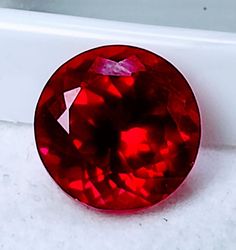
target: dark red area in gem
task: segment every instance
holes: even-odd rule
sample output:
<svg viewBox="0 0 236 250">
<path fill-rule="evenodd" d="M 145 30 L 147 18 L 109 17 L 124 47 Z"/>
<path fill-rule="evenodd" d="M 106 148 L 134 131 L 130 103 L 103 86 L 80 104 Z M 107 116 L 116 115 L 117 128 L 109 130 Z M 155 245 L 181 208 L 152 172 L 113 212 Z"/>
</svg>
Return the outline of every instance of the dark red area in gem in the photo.
<svg viewBox="0 0 236 250">
<path fill-rule="evenodd" d="M 164 199 L 178 187 L 186 177 L 193 166 L 198 150 L 200 138 L 200 115 L 194 96 L 187 82 L 179 71 L 172 65 L 164 59 L 146 50 L 130 46 L 114 45 L 97 48 L 83 53 L 75 57 L 59 68 L 47 83 L 39 99 L 35 115 L 35 134 L 37 147 L 41 158 L 47 170 L 60 187 L 73 197 L 93 207 L 112 210 L 125 210 L 141 208 L 151 206 Z"/>
</svg>

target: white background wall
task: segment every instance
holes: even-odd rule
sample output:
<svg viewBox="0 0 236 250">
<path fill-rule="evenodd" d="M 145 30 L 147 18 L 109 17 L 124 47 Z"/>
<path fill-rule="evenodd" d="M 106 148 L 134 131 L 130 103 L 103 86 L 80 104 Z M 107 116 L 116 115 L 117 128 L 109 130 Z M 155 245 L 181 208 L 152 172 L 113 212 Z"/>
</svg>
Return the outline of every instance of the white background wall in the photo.
<svg viewBox="0 0 236 250">
<path fill-rule="evenodd" d="M 90 17 L 116 20 L 133 22 L 150 24 L 182 27 L 215 30 L 231 32 L 236 32 L 236 0 L 152 0 L 39 0 L 0 0 L 0 7 L 20 8 L 29 10 L 33 10 L 68 14 L 72 15 L 76 15 L 84 17 Z"/>
</svg>

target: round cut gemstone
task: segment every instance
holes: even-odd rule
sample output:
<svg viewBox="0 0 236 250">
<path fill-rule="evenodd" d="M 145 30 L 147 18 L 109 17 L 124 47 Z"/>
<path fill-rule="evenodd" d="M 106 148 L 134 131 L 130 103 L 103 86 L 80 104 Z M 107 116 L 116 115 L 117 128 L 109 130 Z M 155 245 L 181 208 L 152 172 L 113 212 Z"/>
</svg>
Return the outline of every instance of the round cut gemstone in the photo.
<svg viewBox="0 0 236 250">
<path fill-rule="evenodd" d="M 85 52 L 68 61 L 57 70 L 45 86 L 37 105 L 35 116 L 35 133 L 37 147 L 42 161 L 49 173 L 59 186 L 71 196 L 86 204 L 100 209 L 119 210 L 126 210 L 147 207 L 153 205 L 167 197 L 181 184 L 192 168 L 197 154 L 200 138 L 200 116 L 195 98 L 186 80 L 176 68 L 163 58 L 149 51 L 139 48 L 121 45 L 115 45 L 96 48 Z"/>
</svg>

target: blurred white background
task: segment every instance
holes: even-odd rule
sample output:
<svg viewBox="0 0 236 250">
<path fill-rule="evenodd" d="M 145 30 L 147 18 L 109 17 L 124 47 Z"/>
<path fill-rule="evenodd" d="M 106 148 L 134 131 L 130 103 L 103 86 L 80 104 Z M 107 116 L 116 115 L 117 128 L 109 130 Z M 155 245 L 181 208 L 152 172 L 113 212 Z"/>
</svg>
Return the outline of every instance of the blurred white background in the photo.
<svg viewBox="0 0 236 250">
<path fill-rule="evenodd" d="M 113 20 L 132 22 L 159 25 L 179 27 L 213 30 L 232 32 L 236 32 L 236 0 L 226 0 L 222 1 L 218 0 L 118 0 L 39 0 L 0 0 L 0 7 L 17 8 L 21 9 L 41 11 L 73 15 L 84 17 L 89 17 Z"/>
</svg>

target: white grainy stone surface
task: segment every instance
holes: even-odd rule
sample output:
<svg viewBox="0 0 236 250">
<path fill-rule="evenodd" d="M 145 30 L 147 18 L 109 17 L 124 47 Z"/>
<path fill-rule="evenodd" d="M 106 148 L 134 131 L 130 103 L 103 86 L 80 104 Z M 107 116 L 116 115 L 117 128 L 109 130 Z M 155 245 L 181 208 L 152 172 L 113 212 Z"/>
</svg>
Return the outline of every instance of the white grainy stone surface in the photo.
<svg viewBox="0 0 236 250">
<path fill-rule="evenodd" d="M 130 215 L 122 215 L 106 214 L 89 209 L 67 196 L 51 179 L 42 165 L 37 154 L 34 142 L 33 129 L 31 125 L 25 125 L 6 123 L 1 122 L 0 127 L 0 249 L 9 250 L 52 250 L 57 249 L 80 250 L 93 250 L 97 249 L 108 250 L 155 250 L 159 249 L 178 250 L 220 250 L 224 249 L 235 250 L 236 244 L 236 149 L 231 148 L 219 149 L 201 149 L 195 166 L 185 182 L 169 199 L 157 206 L 145 211 Z"/>
</svg>

